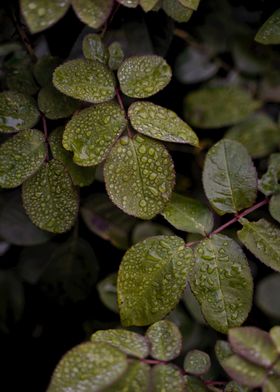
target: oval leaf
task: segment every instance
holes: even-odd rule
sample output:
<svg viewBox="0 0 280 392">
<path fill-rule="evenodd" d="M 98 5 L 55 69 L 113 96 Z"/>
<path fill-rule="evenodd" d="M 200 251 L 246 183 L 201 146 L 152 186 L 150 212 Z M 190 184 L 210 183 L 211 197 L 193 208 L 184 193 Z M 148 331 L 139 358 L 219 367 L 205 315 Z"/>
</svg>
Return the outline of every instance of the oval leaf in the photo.
<svg viewBox="0 0 280 392">
<path fill-rule="evenodd" d="M 199 6 L 200 0 L 179 0 L 180 3 L 184 6 L 193 10 L 197 10 L 198 6 Z"/>
<path fill-rule="evenodd" d="M 178 392 L 185 392 L 185 385 L 183 377 L 179 369 L 178 370 L 175 366 L 163 364 L 158 364 L 152 368 L 152 391 L 155 392 L 169 391 Z"/>
<path fill-rule="evenodd" d="M 157 321 L 162 318 L 174 308 L 180 299 L 186 284 L 186 280 L 192 256 L 192 250 L 185 248 L 183 239 L 173 236 L 160 236 L 152 237 L 135 245 L 127 251 L 121 263 L 118 275 L 118 284 L 117 288 L 119 305 L 122 322 L 125 325 L 147 325 Z"/>
<path fill-rule="evenodd" d="M 172 160 L 168 152 L 163 145 L 146 137 L 138 135 L 132 139 L 128 137 L 122 137 L 113 147 L 105 163 L 104 170 L 104 174 L 107 191 L 113 202 L 126 213 L 144 219 L 150 219 L 160 212 L 164 207 L 170 198 L 174 184 L 174 168 Z"/>
<path fill-rule="evenodd" d="M 280 276 L 278 273 L 274 273 L 267 276 L 258 283 L 256 293 L 256 303 L 259 308 L 267 315 L 276 319 L 280 319 L 280 296 L 278 295 L 280 291 Z"/>
<path fill-rule="evenodd" d="M 139 2 L 144 11 L 147 12 L 152 10 L 158 2 L 158 0 L 139 0 Z"/>
<path fill-rule="evenodd" d="M 279 354 L 280 354 L 280 326 L 276 326 L 272 328 L 269 333 L 276 347 Z"/>
<path fill-rule="evenodd" d="M 150 137 L 168 142 L 183 143 L 190 144 L 194 146 L 198 146 L 199 142 L 197 137 L 191 128 L 172 111 L 149 102 L 135 102 L 130 107 L 128 113 L 132 126 L 139 132 Z"/>
<path fill-rule="evenodd" d="M 154 95 L 165 87 L 171 81 L 172 72 L 170 67 L 163 58 L 155 55 L 148 55 L 146 56 L 139 56 L 131 57 L 125 60 L 118 70 L 118 78 L 120 83 L 120 87 L 123 93 L 130 97 L 137 98 L 145 98 Z"/>
<path fill-rule="evenodd" d="M 249 207 L 255 202 L 257 191 L 257 174 L 253 163 L 245 147 L 239 143 L 231 140 L 223 139 L 212 147 L 207 154 L 204 166 L 203 175 L 203 184 L 206 195 L 215 211 L 221 215 L 228 213 L 236 213 L 243 209 Z"/>
<path fill-rule="evenodd" d="M 183 6 L 179 0 L 163 0 L 162 3 L 162 7 L 166 14 L 176 21 L 180 23 L 188 22 L 191 17 L 193 13 L 193 11 L 187 7 Z"/>
<path fill-rule="evenodd" d="M 100 28 L 105 22 L 109 16 L 114 4 L 114 0 L 72 0 L 72 5 L 78 17 L 82 22 L 95 29 Z"/>
<path fill-rule="evenodd" d="M 36 130 L 24 130 L 6 141 L 0 147 L 0 186 L 4 188 L 13 188 L 20 185 L 29 177 L 38 170 L 43 163 L 47 152 L 43 133 Z"/>
<path fill-rule="evenodd" d="M 260 180 L 258 185 L 261 192 L 268 196 L 272 194 L 280 192 L 280 182 L 279 184 L 280 178 L 280 153 L 275 153 L 270 155 L 267 172 L 264 174 Z"/>
<path fill-rule="evenodd" d="M 235 327 L 241 325 L 247 317 L 251 307 L 252 302 L 253 286 L 252 278 L 247 260 L 239 245 L 231 239 L 223 235 L 213 235 L 211 238 L 201 241 L 195 250 L 195 255 L 196 259 L 190 274 L 190 281 L 192 290 L 200 304 L 202 308 L 202 312 L 207 322 L 215 329 L 226 334 L 229 328 Z"/>
<path fill-rule="evenodd" d="M 55 69 L 57 67 L 61 64 L 62 60 L 58 57 L 54 57 L 49 55 L 45 55 L 38 59 L 36 63 L 33 68 L 33 72 L 36 79 L 39 85 L 43 87 L 52 84 L 52 76 Z"/>
<path fill-rule="evenodd" d="M 280 223 L 280 193 L 276 193 L 278 194 L 273 195 L 270 200 L 269 205 L 269 211 L 271 215 L 276 221 Z"/>
<path fill-rule="evenodd" d="M 78 194 L 72 183 L 71 179 L 63 164 L 56 160 L 52 160 L 42 166 L 40 170 L 23 184 L 23 201 L 25 209 L 27 213 L 33 222 L 35 224 L 42 229 L 56 233 L 61 233 L 70 229 L 74 224 L 78 210 Z"/>
<path fill-rule="evenodd" d="M 117 273 L 114 273 L 109 275 L 104 279 L 98 283 L 97 288 L 100 298 L 102 302 L 107 308 L 116 313 L 119 313 L 117 301 Z"/>
<path fill-rule="evenodd" d="M 280 44 L 280 8 L 279 8 L 271 15 L 261 27 L 257 33 L 255 37 L 255 40 L 259 43 L 266 45 L 276 44 Z"/>
<path fill-rule="evenodd" d="M 124 59 L 124 53 L 122 47 L 119 42 L 113 42 L 113 43 L 109 45 L 108 49 L 109 53 L 109 59 L 108 64 L 109 68 L 113 70 L 117 70 L 120 66 Z"/>
<path fill-rule="evenodd" d="M 97 164 L 104 160 L 114 142 L 123 131 L 126 125 L 125 114 L 118 104 L 114 102 L 109 102 L 84 109 L 74 116 L 67 124 L 63 136 L 63 145 L 66 150 L 72 151 L 74 155 L 73 159 L 76 164 L 83 166 L 92 166 Z"/>
<path fill-rule="evenodd" d="M 115 85 L 114 76 L 110 70 L 103 64 L 97 61 L 85 59 L 75 59 L 77 60 L 72 60 L 65 63 L 56 68 L 53 75 L 53 83 L 60 92 L 74 98 L 93 103 L 98 103 L 111 100 L 115 94 Z"/>
<path fill-rule="evenodd" d="M 206 353 L 202 351 L 198 350 L 193 350 L 189 352 L 188 352 L 184 360 L 184 369 L 187 373 L 195 375 L 200 376 L 207 373 L 209 370 L 211 365 L 211 361 L 209 355 Z"/>
<path fill-rule="evenodd" d="M 85 57 L 85 58 L 98 61 L 105 64 L 107 63 L 109 55 L 108 51 L 104 44 L 103 45 L 102 38 L 97 34 L 89 34 L 84 37 L 82 45 L 83 53 Z"/>
</svg>

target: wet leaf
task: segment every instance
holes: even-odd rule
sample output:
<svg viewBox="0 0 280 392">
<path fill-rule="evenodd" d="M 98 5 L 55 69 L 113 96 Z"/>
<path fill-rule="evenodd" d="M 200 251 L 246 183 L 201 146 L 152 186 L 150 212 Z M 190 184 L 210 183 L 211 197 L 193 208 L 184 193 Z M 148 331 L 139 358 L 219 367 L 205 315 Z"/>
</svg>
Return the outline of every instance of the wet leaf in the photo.
<svg viewBox="0 0 280 392">
<path fill-rule="evenodd" d="M 91 337 L 91 342 L 102 342 L 107 343 L 117 348 L 128 355 L 138 358 L 144 358 L 148 356 L 149 352 L 149 348 L 148 343 L 146 338 L 139 334 L 134 332 L 122 329 L 109 329 L 107 330 L 101 330 L 94 333 Z"/>
<path fill-rule="evenodd" d="M 68 117 L 74 113 L 80 106 L 80 102 L 59 92 L 59 91 L 51 85 L 50 86 L 46 86 L 41 89 L 38 95 L 38 105 L 41 112 L 44 113 L 47 118 L 52 120 L 64 118 Z"/>
<path fill-rule="evenodd" d="M 277 9 L 260 28 L 255 37 L 255 40 L 259 43 L 266 45 L 276 44 L 280 44 L 280 9 Z"/>
<path fill-rule="evenodd" d="M 33 68 L 33 72 L 35 77 L 37 81 L 42 87 L 50 85 L 52 82 L 52 76 L 54 71 L 56 67 L 58 67 L 61 63 L 62 62 L 60 58 L 51 56 L 49 55 L 45 55 L 38 59 L 36 63 Z"/>
<path fill-rule="evenodd" d="M 166 320 L 162 320 L 155 323 L 149 327 L 146 333 L 146 336 L 149 342 L 150 350 L 150 355 L 154 358 L 158 360 L 165 361 L 170 361 L 174 359 L 179 356 L 182 348 L 182 336 L 177 326 L 173 322 Z"/>
<path fill-rule="evenodd" d="M 280 319 L 280 298 L 278 294 L 280 291 L 280 277 L 278 273 L 274 273 L 267 276 L 260 281 L 257 286 L 256 295 L 256 303 L 259 308 L 267 315 L 274 318 Z"/>
<path fill-rule="evenodd" d="M 252 253 L 261 261 L 268 266 L 277 271 L 280 271 L 280 232 L 279 228 L 275 226 L 263 218 L 256 222 L 250 222 L 244 218 L 241 222 L 243 226 L 242 230 L 238 231 L 237 233 L 240 240 L 245 246 Z"/>
<path fill-rule="evenodd" d="M 95 167 L 82 167 L 75 164 L 72 159 L 72 154 L 64 149 L 62 144 L 63 128 L 61 127 L 54 130 L 50 135 L 48 139 L 52 154 L 53 158 L 63 163 L 71 177 L 74 184 L 81 187 L 90 185 L 94 181 L 95 177 L 95 171 L 96 171 Z"/>
<path fill-rule="evenodd" d="M 137 7 L 137 6 L 139 2 L 139 0 L 117 0 L 119 3 L 125 6 L 130 8 L 134 8 Z"/>
<path fill-rule="evenodd" d="M 21 0 L 21 10 L 29 28 L 32 33 L 36 33 L 41 31 L 55 24 L 58 20 L 62 18 L 68 9 L 70 4 L 69 0 L 54 0 L 50 2 L 45 0 Z"/>
<path fill-rule="evenodd" d="M 39 113 L 36 106 L 35 101 L 30 97 L 24 94 L 18 92 L 10 91 L 6 91 L 1 93 L 0 94 L 0 132 L 8 133 L 15 132 L 33 127 L 37 122 L 39 118 Z"/>
<path fill-rule="evenodd" d="M 253 163 L 246 149 L 239 143 L 231 140 L 223 139 L 217 143 L 209 150 L 205 161 L 203 173 L 203 184 L 206 195 L 215 211 L 220 215 L 227 213 L 236 213 L 250 206 L 255 202 L 257 191 L 257 174 Z"/>
<path fill-rule="evenodd" d="M 81 111 L 77 114 L 73 116 L 71 120 L 67 123 L 63 136 L 63 145 L 65 149 L 74 153 L 73 159 L 75 163 L 81 166 L 91 166 L 96 165 L 105 159 L 108 154 L 110 149 L 120 135 L 124 130 L 126 126 L 126 120 L 124 112 L 116 102 L 109 102 L 98 105 L 89 107 Z"/>
<path fill-rule="evenodd" d="M 187 309 L 191 315 L 194 319 L 196 321 L 200 324 L 205 324 L 205 320 L 202 314 L 200 306 L 198 302 L 192 292 L 189 285 L 187 285 L 187 286 L 182 299 Z"/>
<path fill-rule="evenodd" d="M 211 238 L 201 241 L 195 250 L 195 262 L 190 274 L 190 282 L 193 293 L 201 305 L 203 315 L 210 326 L 219 331 L 225 333 L 231 328 L 241 325 L 247 317 L 252 305 L 253 284 L 251 274 L 247 260 L 241 248 L 235 241 L 224 235 L 213 235 Z"/>
<path fill-rule="evenodd" d="M 160 392 L 169 390 L 175 392 L 185 392 L 185 385 L 183 377 L 179 369 L 172 365 L 168 364 L 158 364 L 152 368 L 152 378 L 153 392 Z"/>
<path fill-rule="evenodd" d="M 193 198 L 188 197 L 173 193 L 170 201 L 165 208 L 162 213 L 165 219 L 176 228 L 183 231 L 194 233 L 199 233 L 203 235 L 210 233 L 213 228 L 214 222 L 213 215 L 206 206 L 199 201 Z"/>
<path fill-rule="evenodd" d="M 109 16 L 112 9 L 114 1 L 112 0 L 72 0 L 72 5 L 78 17 L 82 22 L 95 29 L 100 28 L 106 21 Z"/>
<path fill-rule="evenodd" d="M 185 383 L 188 392 L 208 392 L 210 391 L 204 384 L 201 380 L 195 377 L 189 376 L 185 376 Z"/>
<path fill-rule="evenodd" d="M 24 130 L 6 141 L 0 146 L 0 186 L 4 188 L 14 188 L 20 185 L 29 177 L 37 171 L 43 163 L 46 156 L 46 146 L 44 140 L 44 136 L 40 131 L 34 130 Z"/>
<path fill-rule="evenodd" d="M 172 111 L 149 102 L 142 102 L 134 102 L 130 107 L 128 113 L 132 126 L 139 132 L 150 137 L 168 142 L 183 143 L 190 144 L 197 147 L 199 145 L 199 141 L 196 135 L 192 129 Z"/>
<path fill-rule="evenodd" d="M 139 0 L 139 2 L 141 6 L 145 12 L 151 11 L 156 5 L 158 2 L 158 0 Z"/>
<path fill-rule="evenodd" d="M 32 95 L 36 94 L 38 90 L 38 86 L 35 81 L 33 75 L 32 70 L 32 66 L 29 60 L 22 61 L 17 64 L 17 63 L 11 67 L 7 71 L 6 82 L 8 89 L 17 92 L 27 95 Z"/>
<path fill-rule="evenodd" d="M 117 349 L 105 343 L 84 343 L 70 350 L 60 361 L 55 370 L 49 387 L 47 392 L 60 392 L 65 391 L 69 392 L 86 391 L 96 392 L 102 390 L 117 381 L 123 375 L 127 368 L 127 360 L 125 355 Z"/>
<path fill-rule="evenodd" d="M 280 177 L 280 153 L 275 153 L 270 155 L 269 161 L 268 168 L 267 172 L 265 173 L 259 181 L 258 185 L 261 192 L 268 196 L 275 193 L 280 192 L 280 183 L 279 185 Z"/>
<path fill-rule="evenodd" d="M 118 70 L 118 78 L 120 83 L 120 87 L 123 93 L 130 97 L 137 98 L 144 98 L 149 97 L 157 93 L 165 87 L 167 86 L 171 79 L 172 72 L 170 67 L 163 58 L 155 55 L 147 55 L 145 56 L 136 56 L 126 59 L 121 65 Z"/>
<path fill-rule="evenodd" d="M 78 194 L 72 183 L 71 177 L 66 170 L 63 164 L 55 160 L 44 164 L 36 174 L 24 182 L 22 190 L 23 192 L 23 201 L 26 212 L 35 225 L 42 229 L 56 233 L 61 233 L 70 229 L 74 225 L 78 210 Z"/>
<path fill-rule="evenodd" d="M 108 64 L 109 68 L 113 70 L 117 70 L 120 66 L 124 59 L 124 53 L 121 44 L 118 42 L 114 42 L 110 44 L 108 48 L 109 54 L 109 59 Z"/>
<path fill-rule="evenodd" d="M 274 122 L 267 116 L 263 114 L 257 114 L 250 117 L 243 122 L 233 127 L 225 134 L 225 138 L 237 141 L 244 145 L 248 151 L 252 158 L 262 158 L 268 155 L 276 149 L 280 138 L 280 130 Z"/>
<path fill-rule="evenodd" d="M 109 56 L 108 50 L 103 43 L 101 38 L 100 35 L 96 34 L 89 34 L 84 37 L 82 45 L 83 53 L 85 57 L 85 58 L 98 61 L 105 64 L 107 63 Z"/>
<path fill-rule="evenodd" d="M 180 3 L 184 6 L 189 8 L 193 10 L 197 10 L 198 6 L 199 6 L 200 0 L 179 0 Z"/>
<path fill-rule="evenodd" d="M 202 351 L 198 350 L 193 350 L 189 352 L 188 352 L 184 360 L 184 370 L 189 374 L 200 376 L 207 373 L 209 370 L 211 365 L 211 361 L 209 355 L 206 353 Z"/>
<path fill-rule="evenodd" d="M 109 275 L 104 279 L 98 283 L 97 288 L 100 298 L 102 302 L 107 308 L 116 313 L 120 313 L 119 312 L 117 301 L 117 273 L 114 273 Z"/>
<path fill-rule="evenodd" d="M 277 359 L 278 355 L 277 351 L 268 333 L 259 329 L 255 327 L 242 327 L 240 328 L 234 328 L 229 331 L 229 340 L 231 347 L 235 354 L 239 355 L 244 358 L 251 362 L 264 367 L 271 367 Z"/>
<path fill-rule="evenodd" d="M 157 321 L 162 318 L 173 309 L 179 301 L 185 286 L 192 255 L 191 249 L 186 249 L 183 240 L 177 237 L 171 236 L 159 236 L 157 237 L 151 237 L 144 241 L 135 245 L 127 251 L 121 263 L 118 276 L 118 301 L 123 325 L 147 325 Z"/>
<path fill-rule="evenodd" d="M 74 98 L 93 103 L 98 103 L 111 100 L 115 94 L 115 85 L 114 76 L 110 70 L 103 64 L 98 61 L 83 59 L 77 59 L 75 60 L 71 60 L 61 65 L 55 69 L 53 76 L 53 82 L 56 88 L 62 93 Z"/>
<path fill-rule="evenodd" d="M 228 342 L 227 341 L 219 340 L 218 340 L 215 345 L 215 353 L 220 364 L 224 361 L 224 359 L 231 357 L 233 354 L 233 352 Z"/>
<path fill-rule="evenodd" d="M 159 224 L 152 222 L 143 222 L 136 224 L 137 225 L 133 228 L 132 235 L 132 243 L 135 244 L 148 238 L 152 236 L 163 235 L 173 235 L 173 233 L 169 228 Z"/>
<path fill-rule="evenodd" d="M 253 100 L 247 91 L 237 87 L 217 86 L 219 87 L 203 87 L 187 95 L 184 102 L 184 115 L 186 120 L 190 122 L 194 126 L 200 128 L 216 128 L 233 125 L 243 120 L 254 111 L 260 107 L 260 102 Z"/>
<path fill-rule="evenodd" d="M 280 223 L 280 193 L 276 193 L 278 194 L 273 195 L 270 200 L 269 205 L 269 211 L 271 215 L 276 221 Z"/>
<path fill-rule="evenodd" d="M 166 14 L 179 23 L 188 22 L 192 15 L 193 11 L 190 9 L 182 5 L 182 3 L 178 0 L 163 0 L 162 3 L 162 7 Z"/>
<path fill-rule="evenodd" d="M 138 135 L 132 139 L 126 136 L 119 139 L 112 149 L 105 163 L 104 170 L 104 174 L 107 191 L 113 202 L 126 213 L 144 219 L 151 219 L 162 210 L 170 198 L 174 184 L 174 169 L 172 160 L 168 152 L 165 147 L 157 142 L 142 136 Z"/>
</svg>

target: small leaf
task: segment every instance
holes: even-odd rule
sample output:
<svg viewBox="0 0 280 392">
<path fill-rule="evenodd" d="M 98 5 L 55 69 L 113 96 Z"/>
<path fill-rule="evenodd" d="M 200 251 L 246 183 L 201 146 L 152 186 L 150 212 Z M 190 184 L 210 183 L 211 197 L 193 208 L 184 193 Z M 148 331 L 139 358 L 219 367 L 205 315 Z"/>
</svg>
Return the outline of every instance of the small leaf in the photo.
<svg viewBox="0 0 280 392">
<path fill-rule="evenodd" d="M 257 286 L 256 295 L 256 304 L 267 316 L 275 318 L 280 320 L 280 299 L 279 295 L 280 289 L 280 277 L 278 273 L 274 273 L 267 276 L 260 281 Z"/>
<path fill-rule="evenodd" d="M 227 384 L 224 392 L 249 392 L 249 391 L 246 387 L 242 386 L 234 381 L 232 381 Z"/>
<path fill-rule="evenodd" d="M 149 352 L 149 348 L 148 344 L 147 339 L 141 335 L 137 333 L 122 329 L 109 329 L 107 330 L 101 330 L 94 333 L 91 337 L 91 342 L 102 342 L 107 343 L 117 348 L 128 355 L 138 358 L 144 358 L 148 356 Z"/>
<path fill-rule="evenodd" d="M 162 7 L 166 14 L 176 21 L 180 23 L 188 22 L 191 17 L 194 11 L 182 5 L 180 1 L 178 0 L 163 0 L 162 3 Z"/>
<path fill-rule="evenodd" d="M 223 333 L 227 332 L 229 328 L 241 325 L 247 317 L 252 305 L 253 284 L 251 274 L 247 260 L 240 246 L 233 240 L 223 235 L 213 235 L 211 238 L 201 241 L 195 250 L 195 260 L 190 275 L 190 282 L 193 293 L 201 305 L 203 315 L 211 327 Z"/>
<path fill-rule="evenodd" d="M 116 102 L 108 102 L 98 105 L 89 107 L 81 111 L 77 114 L 73 116 L 71 120 L 67 123 L 63 136 L 63 145 L 65 149 L 74 152 L 73 161 L 81 166 L 92 166 L 97 164 L 104 160 L 110 149 L 118 137 L 123 131 L 127 123 L 124 112 Z"/>
<path fill-rule="evenodd" d="M 203 184 L 206 195 L 215 211 L 220 215 L 227 213 L 236 213 L 250 206 L 255 202 L 257 191 L 257 174 L 253 163 L 246 149 L 239 143 L 231 140 L 223 139 L 217 143 L 209 150 L 205 161 L 203 173 Z"/>
<path fill-rule="evenodd" d="M 42 87 L 50 85 L 52 82 L 52 76 L 55 69 L 57 67 L 61 64 L 61 59 L 57 57 L 55 57 L 48 55 L 46 55 L 40 58 L 39 58 L 35 65 L 33 69 L 34 75 L 37 81 Z"/>
<path fill-rule="evenodd" d="M 132 8 L 136 8 L 139 2 L 139 0 L 117 0 L 119 3 L 127 7 Z"/>
<path fill-rule="evenodd" d="M 132 243 L 135 244 L 144 240 L 152 236 L 163 235 L 174 235 L 174 233 L 168 228 L 162 225 L 153 222 L 147 221 L 149 222 L 142 222 L 135 225 L 132 232 Z"/>
<path fill-rule="evenodd" d="M 23 184 L 23 201 L 25 209 L 30 218 L 39 228 L 56 233 L 61 233 L 70 229 L 74 224 L 78 210 L 78 197 L 77 192 L 73 185 L 70 177 L 64 166 L 59 161 L 54 160 L 45 163 L 37 173 Z"/>
<path fill-rule="evenodd" d="M 210 233 L 213 228 L 214 222 L 213 216 L 206 206 L 199 201 L 195 199 L 177 194 L 173 193 L 170 201 L 165 208 L 162 213 L 165 219 L 176 228 L 183 231 L 194 233 L 199 233 L 203 235 Z"/>
<path fill-rule="evenodd" d="M 265 264 L 270 267 L 276 270 L 276 271 L 280 271 L 280 232 L 279 228 L 275 226 L 263 218 L 256 222 L 250 222 L 245 219 L 241 222 L 243 226 L 242 230 L 238 231 L 237 233 L 240 240 L 246 247 L 252 253 Z"/>
<path fill-rule="evenodd" d="M 195 377 L 189 376 L 185 376 L 185 383 L 188 392 L 208 392 L 210 391 L 201 380 Z"/>
<path fill-rule="evenodd" d="M 183 377 L 179 369 L 172 365 L 168 364 L 158 364 L 152 368 L 152 391 L 155 392 L 171 391 L 176 392 L 185 392 L 185 385 Z"/>
<path fill-rule="evenodd" d="M 108 64 L 109 68 L 113 70 L 117 70 L 120 66 L 124 59 L 124 53 L 121 44 L 118 42 L 114 42 L 110 44 L 108 48 L 109 54 L 109 59 Z"/>
<path fill-rule="evenodd" d="M 151 237 L 144 241 L 135 245 L 127 251 L 121 263 L 118 276 L 118 299 L 122 322 L 125 326 L 134 325 L 147 325 L 157 321 L 162 318 L 173 309 L 179 300 L 186 284 L 186 280 L 192 257 L 192 250 L 185 248 L 183 240 L 177 237 L 171 236 L 159 236 L 157 237 Z"/>
<path fill-rule="evenodd" d="M 228 342 L 227 341 L 219 340 L 218 340 L 215 345 L 215 353 L 220 364 L 224 361 L 224 359 L 231 357 L 233 354 L 232 350 Z"/>
<path fill-rule="evenodd" d="M 34 130 L 24 130 L 6 141 L 0 146 L 0 186 L 4 188 L 13 188 L 21 185 L 24 181 L 38 170 L 43 163 L 46 156 L 46 146 L 44 140 L 44 136 L 40 131 Z"/>
<path fill-rule="evenodd" d="M 280 377 L 279 377 L 275 375 L 271 375 L 266 379 L 264 384 L 262 388 L 262 392 L 278 392 L 280 389 Z"/>
<path fill-rule="evenodd" d="M 188 352 L 184 360 L 184 370 L 188 373 L 194 375 L 200 376 L 207 373 L 209 370 L 211 365 L 211 361 L 209 355 L 206 353 L 202 351 L 198 350 L 193 350 L 189 352 Z"/>
<path fill-rule="evenodd" d="M 85 58 L 98 61 L 105 64 L 107 63 L 109 56 L 108 50 L 103 43 L 101 38 L 100 35 L 96 34 L 89 34 L 84 37 L 82 44 L 83 53 L 85 57 Z"/>
<path fill-rule="evenodd" d="M 254 111 L 260 107 L 260 102 L 253 100 L 248 92 L 237 87 L 217 86 L 219 87 L 204 87 L 187 95 L 184 104 L 185 109 L 184 116 L 194 126 L 200 128 L 216 128 L 233 125 L 243 120 Z"/>
<path fill-rule="evenodd" d="M 280 9 L 277 9 L 260 28 L 255 37 L 255 40 L 259 43 L 266 45 L 276 44 L 280 44 Z"/>
<path fill-rule="evenodd" d="M 168 152 L 162 144 L 143 136 L 138 135 L 132 139 L 126 136 L 119 139 L 112 149 L 105 163 L 104 170 L 104 174 L 107 191 L 113 202 L 126 213 L 144 219 L 151 219 L 162 210 L 170 198 L 174 184 L 174 168 L 172 160 Z"/>
<path fill-rule="evenodd" d="M 107 308 L 116 313 L 120 313 L 119 312 L 117 301 L 117 273 L 114 273 L 109 275 L 104 279 L 97 284 L 97 288 L 100 298 L 102 302 Z"/>
<path fill-rule="evenodd" d="M 106 21 L 110 14 L 113 7 L 114 0 L 72 0 L 72 5 L 78 17 L 82 22 L 95 29 L 100 28 Z"/>
<path fill-rule="evenodd" d="M 172 72 L 170 67 L 163 58 L 155 55 L 148 55 L 144 56 L 137 56 L 128 58 L 123 62 L 118 70 L 118 78 L 120 83 L 120 87 L 123 93 L 130 97 L 137 98 L 144 98 L 149 97 L 157 93 L 165 87 L 171 81 Z"/>
<path fill-rule="evenodd" d="M 182 336 L 178 328 L 175 324 L 170 321 L 166 320 L 162 320 L 155 323 L 149 327 L 146 333 L 146 337 L 148 338 L 150 349 L 150 355 L 154 358 L 158 360 L 165 361 L 170 361 L 174 359 L 179 356 L 182 348 Z"/>
<path fill-rule="evenodd" d="M 147 12 L 152 10 L 158 2 L 158 0 L 139 0 L 139 2 L 144 11 Z"/>
<path fill-rule="evenodd" d="M 39 113 L 36 107 L 35 102 L 33 98 L 21 93 L 12 91 L 7 91 L 0 93 L 0 132 L 8 133 L 15 132 L 33 127 L 37 122 L 39 118 Z"/>
<path fill-rule="evenodd" d="M 98 103 L 111 100 L 115 94 L 115 83 L 114 76 L 110 70 L 103 64 L 97 61 L 85 59 L 75 59 L 77 60 L 72 60 L 65 63 L 56 68 L 53 75 L 53 82 L 56 88 L 62 93 L 74 98 L 93 103 Z"/>
<path fill-rule="evenodd" d="M 128 114 L 132 125 L 138 132 L 151 137 L 157 139 L 169 142 L 182 143 L 190 144 L 197 147 L 199 145 L 199 141 L 196 135 L 191 128 L 172 111 L 149 102 L 143 102 L 134 102 L 129 108 Z"/>
<path fill-rule="evenodd" d="M 60 361 L 55 370 L 49 387 L 47 392 L 60 392 L 65 391 L 69 392 L 86 391 L 96 392 L 102 390 L 117 381 L 123 375 L 127 368 L 127 360 L 125 355 L 117 349 L 105 343 L 84 343 L 70 350 Z"/>
<path fill-rule="evenodd" d="M 184 6 L 193 10 L 197 10 L 198 6 L 199 6 L 200 0 L 179 0 L 180 3 Z"/>
<path fill-rule="evenodd" d="M 269 333 L 276 347 L 279 354 L 280 354 L 280 326 L 276 326 L 272 328 Z"/>
<path fill-rule="evenodd" d="M 276 193 L 278 194 L 273 195 L 270 200 L 269 203 L 269 211 L 271 215 L 276 221 L 280 223 L 280 193 Z"/>
<path fill-rule="evenodd" d="M 35 95 L 38 91 L 38 86 L 35 81 L 33 76 L 32 69 L 32 65 L 29 59 L 27 60 L 21 59 L 23 60 L 18 60 L 14 59 L 15 64 L 12 63 L 10 67 L 8 65 L 7 69 L 6 82 L 8 89 L 17 92 L 21 93 L 25 95 Z"/>
<path fill-rule="evenodd" d="M 62 145 L 63 127 L 61 127 L 54 130 L 50 135 L 48 139 L 52 154 L 53 158 L 63 163 L 67 169 L 71 177 L 74 184 L 81 187 L 90 185 L 94 181 L 95 177 L 95 167 L 82 167 L 75 164 L 72 159 L 72 154 L 64 149 Z"/>
<path fill-rule="evenodd" d="M 259 329 L 255 327 L 244 327 L 240 328 L 234 328 L 229 331 L 229 341 L 233 351 L 238 355 L 241 356 L 251 362 L 264 367 L 271 367 L 277 359 L 278 355 L 277 351 L 268 333 Z"/>
<path fill-rule="evenodd" d="M 244 145 L 248 151 L 252 158 L 262 158 L 267 156 L 276 149 L 280 138 L 280 130 L 278 126 L 267 116 L 263 114 L 257 114 L 250 117 L 243 122 L 234 126 L 225 134 L 225 138 L 237 141 Z"/>
<path fill-rule="evenodd" d="M 275 153 L 270 155 L 269 161 L 268 168 L 267 172 L 263 175 L 259 182 L 259 188 L 261 192 L 268 196 L 275 193 L 280 192 L 280 186 L 279 182 L 280 178 L 280 153 Z"/>
<path fill-rule="evenodd" d="M 29 28 L 32 33 L 36 33 L 41 31 L 51 26 L 64 16 L 70 5 L 69 0 L 54 0 L 50 2 L 45 0 L 21 0 L 21 10 Z"/>
<path fill-rule="evenodd" d="M 77 110 L 80 105 L 80 102 L 59 92 L 58 90 L 51 85 L 42 88 L 38 95 L 38 105 L 41 112 L 45 114 L 48 119 L 54 120 L 68 117 L 73 114 L 75 110 Z"/>
</svg>

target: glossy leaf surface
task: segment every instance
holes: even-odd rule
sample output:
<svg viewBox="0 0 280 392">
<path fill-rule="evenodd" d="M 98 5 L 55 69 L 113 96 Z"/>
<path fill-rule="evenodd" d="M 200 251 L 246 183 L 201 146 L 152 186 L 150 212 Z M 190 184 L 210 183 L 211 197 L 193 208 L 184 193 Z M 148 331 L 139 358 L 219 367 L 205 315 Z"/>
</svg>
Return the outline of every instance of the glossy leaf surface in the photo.
<svg viewBox="0 0 280 392">
<path fill-rule="evenodd" d="M 113 6 L 113 0 L 72 0 L 72 5 L 77 15 L 82 22 L 95 29 L 97 29 L 101 27 L 109 16 Z"/>
</svg>

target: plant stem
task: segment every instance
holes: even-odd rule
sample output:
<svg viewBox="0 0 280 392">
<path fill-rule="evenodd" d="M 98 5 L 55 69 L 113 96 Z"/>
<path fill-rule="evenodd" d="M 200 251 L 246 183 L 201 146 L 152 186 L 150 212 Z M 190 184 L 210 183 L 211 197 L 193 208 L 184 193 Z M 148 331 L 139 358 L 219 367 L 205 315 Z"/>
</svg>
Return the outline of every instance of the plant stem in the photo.
<svg viewBox="0 0 280 392">
<path fill-rule="evenodd" d="M 49 150 L 48 135 L 48 131 L 46 118 L 44 114 L 42 112 L 41 114 L 41 118 L 43 127 L 44 137 L 45 135 L 45 140 L 47 147 L 47 152 L 45 160 L 47 163 L 49 160 Z"/>
<path fill-rule="evenodd" d="M 128 135 L 131 139 L 133 135 L 131 128 L 130 130 L 129 121 L 129 120 L 124 104 L 123 100 L 121 96 L 121 93 L 119 88 L 116 88 L 116 94 L 117 100 L 122 110 L 124 111 L 126 119 L 128 124 L 127 127 Z"/>
<path fill-rule="evenodd" d="M 141 359 L 141 362 L 152 365 L 162 364 L 167 365 L 168 363 L 169 362 L 159 360 L 147 359 Z"/>
</svg>

